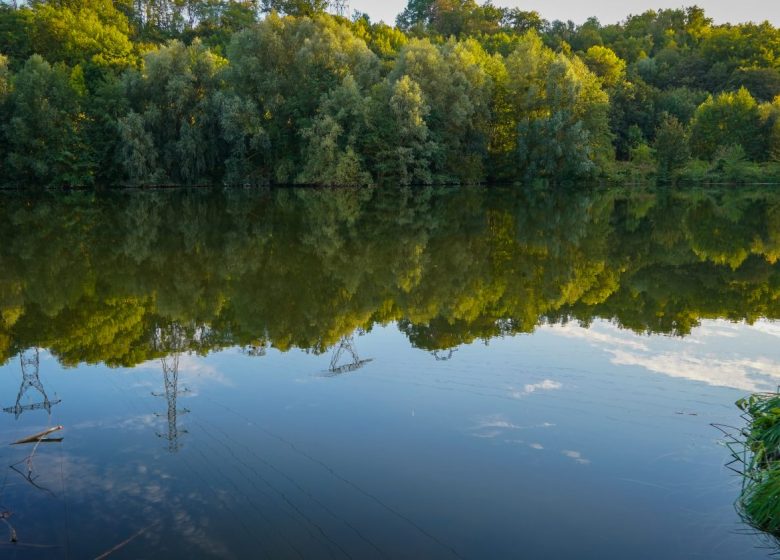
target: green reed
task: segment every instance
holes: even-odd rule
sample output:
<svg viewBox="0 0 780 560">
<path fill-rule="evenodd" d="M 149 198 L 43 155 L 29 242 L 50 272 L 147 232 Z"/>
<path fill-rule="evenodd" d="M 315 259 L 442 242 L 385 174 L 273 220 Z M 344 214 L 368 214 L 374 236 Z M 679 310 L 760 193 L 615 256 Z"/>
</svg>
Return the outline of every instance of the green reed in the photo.
<svg viewBox="0 0 780 560">
<path fill-rule="evenodd" d="M 729 466 L 742 476 L 742 489 L 736 504 L 738 512 L 746 523 L 776 539 L 780 539 L 780 391 L 771 393 L 757 393 L 737 401 L 736 405 L 743 411 L 747 426 L 739 430 L 724 430 L 728 437 L 726 444 L 732 452 L 733 460 Z"/>
</svg>

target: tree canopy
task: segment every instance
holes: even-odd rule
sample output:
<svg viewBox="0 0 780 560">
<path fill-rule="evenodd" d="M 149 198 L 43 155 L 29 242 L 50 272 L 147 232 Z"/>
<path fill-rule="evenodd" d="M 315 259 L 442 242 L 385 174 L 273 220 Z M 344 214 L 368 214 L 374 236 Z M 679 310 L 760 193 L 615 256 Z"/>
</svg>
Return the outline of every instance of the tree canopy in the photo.
<svg viewBox="0 0 780 560">
<path fill-rule="evenodd" d="M 357 13 L 351 19 L 327 13 L 332 5 L 325 1 L 151 0 L 112 2 L 105 0 L 38 1 L 0 9 L 0 183 L 33 188 L 51 185 L 90 186 L 168 184 L 298 184 L 341 185 L 478 182 L 541 179 L 553 182 L 618 177 L 634 162 L 648 162 L 658 177 L 670 179 L 716 176 L 724 170 L 723 161 L 741 161 L 740 168 L 779 177 L 777 98 L 780 93 L 780 31 L 769 24 L 715 25 L 700 8 L 648 11 L 607 26 L 592 18 L 581 24 L 545 20 L 537 13 L 468 0 L 411 0 L 392 27 Z M 673 166 L 656 135 L 668 131 L 672 116 L 684 134 Z M 739 148 L 740 158 L 722 158 Z"/>
</svg>

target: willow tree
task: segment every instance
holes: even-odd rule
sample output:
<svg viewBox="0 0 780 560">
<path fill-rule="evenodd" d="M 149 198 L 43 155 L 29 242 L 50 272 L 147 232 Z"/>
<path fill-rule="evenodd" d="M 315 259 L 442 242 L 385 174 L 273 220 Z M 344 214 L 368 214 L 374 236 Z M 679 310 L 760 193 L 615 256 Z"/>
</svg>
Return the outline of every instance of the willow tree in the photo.
<svg viewBox="0 0 780 560">
<path fill-rule="evenodd" d="M 3 126 L 4 130 L 7 171 L 3 180 L 33 187 L 41 187 L 53 184 L 85 185 L 90 183 L 92 175 L 89 149 L 83 144 L 83 114 L 80 108 L 79 93 L 71 84 L 71 73 L 67 67 L 60 65 L 54 67 L 37 55 L 33 55 L 15 76 L 6 104 L 10 117 Z"/>
<path fill-rule="evenodd" d="M 213 140 L 219 137 L 219 119 L 215 109 L 214 94 L 218 88 L 219 71 L 227 63 L 196 40 L 190 47 L 175 40 L 165 47 L 146 56 L 142 74 L 128 77 L 128 94 L 132 101 L 132 110 L 121 122 L 121 132 L 124 143 L 122 163 L 131 182 L 164 181 L 185 184 L 210 182 L 220 177 L 222 156 L 219 143 Z"/>
<path fill-rule="evenodd" d="M 486 68 L 488 56 L 475 41 L 457 42 L 452 40 L 439 47 L 425 39 L 411 41 L 400 53 L 395 67 L 388 77 L 391 84 L 406 76 L 419 86 L 424 104 L 429 108 L 425 120 L 431 141 L 435 144 L 437 158 L 431 161 L 433 177 L 442 181 L 458 181 L 481 180 L 484 175 L 483 165 L 487 150 L 489 113 L 492 93 L 492 82 Z"/>
<path fill-rule="evenodd" d="M 609 100 L 598 79 L 579 58 L 554 53 L 543 45 L 539 37 L 531 32 L 506 62 L 509 74 L 509 95 L 514 111 L 514 119 L 517 124 L 517 171 L 526 177 L 574 178 L 586 176 L 606 167 L 613 156 L 608 120 Z"/>
<path fill-rule="evenodd" d="M 430 138 L 430 131 L 426 122 L 430 109 L 419 84 L 410 77 L 405 75 L 392 83 L 386 81 L 373 105 L 372 120 L 372 134 L 373 146 L 369 145 L 373 153 L 372 163 L 379 180 L 396 181 L 402 185 L 417 183 L 429 184 L 433 182 L 433 177 L 431 172 L 433 161 L 437 159 L 440 146 Z"/>
<path fill-rule="evenodd" d="M 303 151 L 303 168 L 297 178 L 297 182 L 325 185 L 368 185 L 374 182 L 366 167 L 362 147 L 367 132 L 369 103 L 367 98 L 351 75 L 347 75 L 341 85 L 324 96 L 311 125 L 300 131 L 304 140 Z"/>
<path fill-rule="evenodd" d="M 252 105 L 262 118 L 266 141 L 261 149 L 255 149 L 253 160 L 257 169 L 269 179 L 279 182 L 293 182 L 298 179 L 309 140 L 301 132 L 315 126 L 323 126 L 323 97 L 341 87 L 347 75 L 351 75 L 357 90 L 364 91 L 379 81 L 379 60 L 362 39 L 355 36 L 349 24 L 326 16 L 307 18 L 280 17 L 272 13 L 256 26 L 235 34 L 227 52 L 230 66 L 226 76 L 228 90 Z M 309 168 L 307 175 L 315 170 Z"/>
</svg>

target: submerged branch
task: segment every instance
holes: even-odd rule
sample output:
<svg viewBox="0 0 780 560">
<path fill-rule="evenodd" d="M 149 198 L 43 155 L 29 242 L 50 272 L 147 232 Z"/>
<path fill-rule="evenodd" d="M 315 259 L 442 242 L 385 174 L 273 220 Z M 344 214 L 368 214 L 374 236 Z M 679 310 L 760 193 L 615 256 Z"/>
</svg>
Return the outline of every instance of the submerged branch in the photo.
<svg viewBox="0 0 780 560">
<path fill-rule="evenodd" d="M 146 532 L 153 527 L 157 525 L 157 523 L 153 523 L 141 529 L 137 532 L 125 540 L 119 543 L 110 549 L 96 557 L 95 560 L 103 560 L 127 545 L 134 540 Z"/>
</svg>

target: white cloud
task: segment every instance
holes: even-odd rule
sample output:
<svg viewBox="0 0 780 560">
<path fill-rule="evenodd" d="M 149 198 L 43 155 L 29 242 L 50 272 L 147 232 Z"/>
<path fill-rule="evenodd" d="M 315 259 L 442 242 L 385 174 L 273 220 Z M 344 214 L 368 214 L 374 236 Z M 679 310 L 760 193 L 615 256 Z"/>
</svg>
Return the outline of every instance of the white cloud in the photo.
<svg viewBox="0 0 780 560">
<path fill-rule="evenodd" d="M 185 353 L 179 356 L 178 363 L 178 378 L 180 383 L 188 383 L 193 384 L 203 380 L 212 381 L 227 386 L 232 386 L 232 382 L 214 366 L 205 362 L 202 357 Z M 161 360 L 157 359 L 144 362 L 136 367 L 133 371 L 142 371 L 159 372 L 162 376 L 162 367 Z M 167 358 L 169 366 L 173 364 L 172 358 Z"/>
<path fill-rule="evenodd" d="M 592 325 L 590 328 L 584 328 L 572 323 L 562 325 L 552 325 L 548 327 L 554 330 L 556 334 L 562 335 L 567 337 L 584 339 L 593 344 L 603 344 L 611 346 L 624 346 L 633 348 L 637 350 L 650 350 L 644 341 L 637 340 L 638 336 L 631 338 L 627 338 L 619 331 L 615 334 L 606 333 L 596 330 L 597 324 Z"/>
<path fill-rule="evenodd" d="M 713 320 L 704 322 L 685 338 L 665 337 L 650 337 L 627 331 L 605 321 L 595 322 L 589 329 L 570 324 L 546 327 L 554 333 L 565 337 L 581 339 L 610 356 L 610 360 L 614 365 L 641 367 L 649 371 L 669 376 L 752 392 L 775 389 L 780 383 L 780 355 L 769 346 L 767 351 L 771 357 L 755 355 L 752 345 L 749 352 L 741 351 L 741 340 L 751 338 L 757 331 L 774 336 L 780 336 L 780 324 L 762 320 L 751 326 L 744 324 Z"/>
<path fill-rule="evenodd" d="M 525 385 L 522 391 L 514 390 L 510 390 L 510 396 L 514 398 L 522 398 L 535 392 L 540 391 L 559 390 L 563 385 L 559 382 L 549 379 L 545 379 L 542 381 L 537 383 Z"/>
<path fill-rule="evenodd" d="M 556 381 L 548 379 L 546 379 L 541 382 L 534 384 L 526 384 L 524 388 L 524 392 L 528 394 L 532 393 L 538 390 L 556 390 L 561 388 L 562 384 Z"/>
<path fill-rule="evenodd" d="M 613 355 L 612 363 L 619 365 L 639 366 L 651 371 L 674 377 L 703 382 L 711 385 L 729 387 L 751 392 L 774 389 L 780 381 L 780 364 L 764 358 L 752 359 L 743 358 L 733 359 L 724 359 L 713 356 L 696 356 L 688 352 L 676 353 L 666 353 L 642 355 L 618 350 L 606 350 Z M 771 382 L 759 377 L 773 377 L 777 381 Z"/>
<path fill-rule="evenodd" d="M 776 337 L 780 337 L 780 323 L 768 321 L 769 320 L 761 320 L 753 324 L 751 328 L 759 332 Z"/>
<path fill-rule="evenodd" d="M 571 450 L 562 450 L 562 454 L 574 460 L 580 464 L 589 464 L 591 460 L 584 458 L 580 452 Z"/>
</svg>

